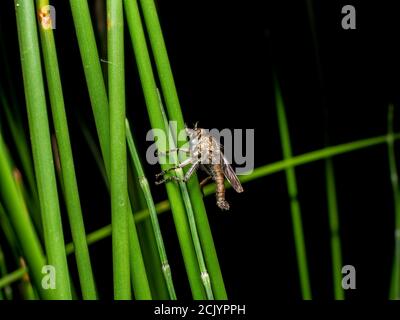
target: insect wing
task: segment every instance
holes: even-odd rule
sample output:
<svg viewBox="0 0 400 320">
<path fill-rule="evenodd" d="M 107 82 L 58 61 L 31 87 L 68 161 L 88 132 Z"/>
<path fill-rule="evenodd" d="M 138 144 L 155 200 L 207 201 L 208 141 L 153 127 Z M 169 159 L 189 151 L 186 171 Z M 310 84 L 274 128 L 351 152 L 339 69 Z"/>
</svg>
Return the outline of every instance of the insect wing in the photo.
<svg viewBox="0 0 400 320">
<path fill-rule="evenodd" d="M 223 172 L 226 178 L 232 186 L 236 192 L 240 193 L 244 191 L 242 186 L 236 174 L 229 163 L 227 159 L 222 154 L 223 158 L 223 165 L 222 163 Z"/>
</svg>

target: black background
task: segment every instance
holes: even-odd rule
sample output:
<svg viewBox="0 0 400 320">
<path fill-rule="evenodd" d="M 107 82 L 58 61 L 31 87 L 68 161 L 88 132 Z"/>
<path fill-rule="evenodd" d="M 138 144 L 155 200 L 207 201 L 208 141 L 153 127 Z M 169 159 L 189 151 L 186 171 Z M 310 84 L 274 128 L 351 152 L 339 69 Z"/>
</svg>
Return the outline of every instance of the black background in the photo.
<svg viewBox="0 0 400 320">
<path fill-rule="evenodd" d="M 317 51 L 314 45 L 306 1 L 194 1 L 160 0 L 158 4 L 159 14 L 186 123 L 191 124 L 197 121 L 204 128 L 255 128 L 255 167 L 281 160 L 282 156 L 273 91 L 272 75 L 274 69 L 281 85 L 288 118 L 294 156 L 321 148 L 328 142 L 333 145 L 385 134 L 388 103 L 394 103 L 398 119 L 400 53 L 397 46 L 400 20 L 393 1 L 312 1 L 316 23 Z M 230 189 L 227 194 L 232 209 L 227 213 L 220 213 L 212 196 L 204 199 L 229 297 L 238 300 L 268 299 L 288 302 L 301 299 L 284 171 L 244 185 L 245 192 L 237 195 Z M 334 158 L 343 251 L 343 263 L 354 265 L 357 271 L 357 289 L 346 293 L 348 299 L 384 299 L 388 297 L 393 249 L 394 215 L 386 146 L 381 145 Z M 55 32 L 78 179 L 87 230 L 93 231 L 111 222 L 108 195 L 79 129 L 78 118 L 84 118 L 95 129 L 68 1 L 56 1 L 57 27 Z M 317 300 L 333 299 L 328 217 L 325 190 L 324 163 L 320 161 L 296 168 L 300 203 L 302 212 L 313 296 Z M 128 33 L 126 28 L 127 112 L 143 155 L 148 145 L 145 140 L 146 132 L 150 128 Z M 7 32 L 5 41 L 19 103 L 24 106 L 23 91 L 14 12 L 11 0 L 0 8 L 1 28 Z M 190 299 L 190 294 L 171 215 L 166 213 L 159 217 L 179 297 Z M 92 246 L 91 255 L 101 297 L 112 298 L 112 271 L 111 240 L 107 239 Z M 341 29 L 341 8 L 348 3 L 354 5 L 357 13 L 357 30 Z M 152 186 L 155 199 L 159 201 L 166 198 L 165 188 Z M 159 168 L 147 165 L 145 169 L 150 181 Z M 100 49 L 100 56 L 106 60 L 106 53 Z M 320 77 L 318 69 L 317 50 L 320 62 Z M 65 227 L 67 241 L 71 237 Z"/>
</svg>

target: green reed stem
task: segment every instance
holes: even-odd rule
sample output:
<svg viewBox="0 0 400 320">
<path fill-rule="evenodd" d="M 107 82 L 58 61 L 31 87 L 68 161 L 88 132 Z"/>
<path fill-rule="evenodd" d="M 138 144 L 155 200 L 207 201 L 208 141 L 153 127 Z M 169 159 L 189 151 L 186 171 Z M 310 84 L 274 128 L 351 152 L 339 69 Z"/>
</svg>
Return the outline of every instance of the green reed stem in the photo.
<svg viewBox="0 0 400 320">
<path fill-rule="evenodd" d="M 337 206 L 336 188 L 333 161 L 331 158 L 327 158 L 325 162 L 326 182 L 326 186 L 328 206 L 329 223 L 330 227 L 331 245 L 331 253 L 333 278 L 334 296 L 336 300 L 344 300 L 344 290 L 341 283 L 342 281 L 342 272 L 341 274 L 342 264 L 341 244 L 340 240 L 339 217 Z"/>
<path fill-rule="evenodd" d="M 124 2 L 127 20 L 137 65 L 150 120 L 153 129 L 158 130 L 164 130 L 164 121 L 160 109 L 156 86 L 142 25 L 138 7 L 136 0 L 130 1 L 125 0 Z M 200 272 L 197 264 L 196 255 L 190 235 L 190 229 L 186 218 L 184 205 L 177 185 L 168 183 L 166 186 L 168 197 L 170 200 L 174 220 L 189 280 L 190 285 L 192 290 L 192 294 L 195 299 L 204 299 L 205 297 L 201 280 L 199 276 Z M 166 165 L 161 165 L 164 170 L 168 168 Z M 157 141 L 159 149 L 160 148 L 159 141 Z"/>
<path fill-rule="evenodd" d="M 203 253 L 203 249 L 201 244 L 199 236 L 193 209 L 188 190 L 186 183 L 183 181 L 184 177 L 183 169 L 179 168 L 174 171 L 179 180 L 178 184 L 181 190 L 182 197 L 185 205 L 191 234 L 197 259 L 199 266 L 201 274 L 201 279 L 206 292 L 207 297 L 210 301 L 214 299 L 214 295 L 212 290 L 210 277 L 206 266 Z M 160 94 L 159 96 L 159 102 L 160 110 L 163 116 L 165 129 L 165 132 L 168 132 L 168 136 L 169 146 L 170 149 L 176 149 L 176 143 L 172 133 L 173 130 L 170 130 L 167 117 L 165 113 Z M 170 158 L 173 164 L 178 165 L 178 152 L 170 152 Z"/>
<path fill-rule="evenodd" d="M 2 277 L 8 275 L 7 266 L 4 253 L 2 248 L 0 244 L 0 276 Z M 13 296 L 13 294 L 12 289 L 10 285 L 4 287 L 4 290 L 0 289 L 0 300 L 4 300 L 4 298 L 8 300 L 12 300 Z"/>
<path fill-rule="evenodd" d="M 65 247 L 62 227 L 56 181 L 53 162 L 51 147 L 45 95 L 43 81 L 38 41 L 34 5 L 32 0 L 15 0 L 15 5 L 22 67 L 25 93 L 32 146 L 34 164 L 37 181 L 45 243 L 48 263 L 54 267 L 57 273 L 56 282 L 56 287 L 54 290 L 54 297 L 58 299 L 71 299 L 71 292 L 69 280 L 69 275 L 65 251 Z"/>
<path fill-rule="evenodd" d="M 30 190 L 31 195 L 36 201 L 37 194 L 37 190 L 35 182 L 32 160 L 28 144 L 23 130 L 22 123 L 14 119 L 10 106 L 6 98 L 1 89 L 0 90 L 0 100 L 4 111 L 6 116 L 7 124 L 9 128 L 22 166 L 23 172 L 26 177 Z M 13 107 L 16 108 L 16 106 Z"/>
<path fill-rule="evenodd" d="M 83 136 L 92 154 L 100 173 L 103 180 L 108 189 L 108 179 L 106 170 L 105 165 L 102 158 L 101 152 L 98 147 L 96 143 L 95 139 L 88 128 L 82 123 L 80 127 L 82 131 Z"/>
<path fill-rule="evenodd" d="M 162 266 L 155 236 L 153 230 L 151 219 L 147 218 L 140 223 L 136 224 L 139 240 L 142 250 L 145 266 L 147 273 L 152 296 L 152 299 L 157 300 L 166 300 L 170 299 L 168 289 L 164 277 Z M 137 212 L 147 207 L 146 200 L 139 182 L 138 176 L 134 167 L 132 161 L 128 162 L 128 191 L 133 207 L 133 212 Z"/>
<path fill-rule="evenodd" d="M 130 128 L 128 119 L 126 119 L 126 136 L 129 149 L 133 164 L 137 173 L 138 178 L 141 189 L 142 188 L 143 192 L 149 211 L 152 225 L 156 241 L 161 263 L 163 275 L 168 289 L 170 299 L 176 300 L 176 295 L 173 283 L 170 266 L 167 257 L 162 236 L 160 227 L 158 221 L 157 214 L 154 203 L 151 193 L 148 181 L 144 173 L 136 147 L 134 143 Z"/>
<path fill-rule="evenodd" d="M 23 172 L 22 174 L 23 178 L 27 180 L 30 191 L 25 197 L 29 211 L 32 217 L 35 226 L 39 233 L 39 237 L 43 235 L 40 213 L 39 203 L 36 184 L 34 174 L 32 158 L 25 134 L 22 126 L 22 122 L 17 112 L 13 112 L 9 104 L 1 87 L 0 88 L 0 101 L 6 116 L 7 124 L 10 130 L 13 141 L 21 163 Z M 17 108 L 14 105 L 13 111 Z"/>
<path fill-rule="evenodd" d="M 42 278 L 42 268 L 46 263 L 40 242 L 34 228 L 29 216 L 22 196 L 14 180 L 13 174 L 9 165 L 7 153 L 2 135 L 0 133 L 0 195 L 3 200 L 4 208 L 7 212 L 11 223 L 20 244 L 35 285 L 38 289 L 41 297 L 47 299 L 58 298 L 58 293 L 52 290 L 51 291 L 43 289 L 41 284 Z"/>
<path fill-rule="evenodd" d="M 298 197 L 297 185 L 295 172 L 293 168 L 286 168 L 286 176 L 288 192 L 290 199 L 291 212 L 296 252 L 301 289 L 303 299 L 308 300 L 312 299 L 308 268 L 307 264 L 306 251 L 302 224 L 301 213 Z M 292 154 L 290 138 L 284 105 L 277 79 L 275 79 L 275 95 L 279 127 L 284 160 L 292 158 Z"/>
<path fill-rule="evenodd" d="M 158 16 L 154 0 L 140 0 L 140 2 L 156 65 L 163 95 L 165 99 L 169 119 L 177 122 L 177 133 L 181 132 L 185 127 L 184 121 L 174 80 L 163 35 Z M 199 235 L 208 271 L 211 279 L 212 287 L 216 299 L 221 300 L 227 300 L 227 295 L 215 247 L 198 180 L 197 175 L 194 174 L 191 179 L 187 182 L 189 194 L 193 208 Z M 179 148 L 186 141 L 177 141 Z M 174 137 L 177 134 L 173 132 Z"/>
<path fill-rule="evenodd" d="M 90 99 L 93 111 L 98 136 L 104 162 L 108 167 L 110 154 L 109 115 L 107 94 L 99 58 L 94 32 L 87 0 L 70 0 L 71 9 L 77 38 L 82 61 L 84 67 L 84 71 Z"/>
<path fill-rule="evenodd" d="M 46 73 L 53 118 L 61 166 L 61 171 L 64 193 L 74 245 L 79 277 L 83 296 L 83 298 L 93 300 L 97 298 L 96 288 L 94 280 L 86 238 L 85 230 L 76 177 L 68 127 L 58 63 L 56 48 L 53 33 L 51 28 L 46 28 L 40 21 L 39 26 Z M 48 5 L 48 0 L 37 0 L 37 11 Z"/>
<path fill-rule="evenodd" d="M 17 239 L 15 232 L 8 215 L 7 215 L 4 207 L 1 202 L 0 205 L 0 226 L 6 240 L 13 256 L 15 262 L 18 262 L 18 260 L 22 253 L 21 252 L 20 246 Z"/>
<path fill-rule="evenodd" d="M 393 261 L 391 281 L 390 292 L 390 299 L 396 300 L 400 300 L 400 190 L 398 180 L 398 175 L 396 163 L 395 149 L 394 145 L 395 137 L 393 131 L 394 113 L 394 109 L 393 105 L 390 105 L 388 111 L 388 133 L 387 137 L 388 153 L 390 176 L 392 187 L 394 204 L 395 216 L 394 249 L 394 257 Z"/>
<path fill-rule="evenodd" d="M 111 167 L 110 175 L 112 218 L 112 237 L 114 276 L 114 295 L 115 299 L 131 299 L 130 278 L 129 243 L 128 214 L 127 166 L 126 153 L 125 130 L 125 86 L 124 63 L 124 50 L 123 11 L 122 0 L 107 0 L 108 42 L 108 60 L 110 120 L 110 161 Z"/>
</svg>

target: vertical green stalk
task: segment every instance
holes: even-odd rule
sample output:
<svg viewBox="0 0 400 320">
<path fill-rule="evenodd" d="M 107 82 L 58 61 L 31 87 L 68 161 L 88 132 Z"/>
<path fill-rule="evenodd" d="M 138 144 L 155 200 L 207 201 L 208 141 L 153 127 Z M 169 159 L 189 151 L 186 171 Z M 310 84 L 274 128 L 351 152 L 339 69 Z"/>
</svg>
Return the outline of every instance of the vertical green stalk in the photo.
<svg viewBox="0 0 400 320">
<path fill-rule="evenodd" d="M 397 170 L 395 153 L 394 144 L 393 121 L 394 117 L 394 106 L 390 104 L 388 112 L 388 132 L 387 136 L 388 154 L 390 174 L 390 178 L 392 186 L 394 205 L 395 214 L 394 249 L 394 258 L 393 262 L 392 271 L 390 293 L 390 299 L 396 300 L 400 300 L 400 192 L 398 180 L 398 174 Z"/>
<path fill-rule="evenodd" d="M 88 147 L 92 154 L 100 173 L 103 180 L 108 189 L 109 188 L 108 183 L 108 179 L 106 170 L 105 165 L 102 158 L 101 152 L 99 148 L 96 143 L 95 139 L 92 135 L 89 129 L 82 123 L 80 127 L 82 131 L 83 136 L 86 141 Z"/>
<path fill-rule="evenodd" d="M 154 1 L 155 0 L 140 0 L 141 6 L 153 53 L 159 77 L 164 98 L 166 103 L 169 119 L 177 122 L 177 131 L 179 132 L 184 129 L 184 121 L 175 84 L 162 31 Z M 195 174 L 187 184 L 194 211 L 201 244 L 209 273 L 212 280 L 212 286 L 216 299 L 221 300 L 227 300 L 227 295 L 214 243 L 197 177 Z M 180 147 L 185 141 L 177 142 Z"/>
<path fill-rule="evenodd" d="M 288 191 L 290 198 L 291 211 L 295 244 L 298 266 L 302 296 L 306 300 L 311 300 L 312 296 L 309 277 L 306 254 L 306 250 L 303 231 L 300 206 L 297 197 L 298 195 L 296 178 L 294 168 L 286 168 L 286 176 Z M 275 95 L 279 128 L 284 159 L 292 159 L 292 154 L 289 131 L 285 111 L 284 104 L 279 86 L 278 80 L 274 78 Z"/>
<path fill-rule="evenodd" d="M 144 195 L 148 209 L 149 209 L 150 217 L 153 229 L 160 258 L 162 270 L 169 294 L 170 299 L 176 300 L 176 295 L 173 283 L 170 267 L 165 249 L 160 227 L 158 221 L 157 214 L 154 203 L 151 193 L 148 181 L 144 173 L 136 147 L 134 143 L 130 128 L 128 119 L 126 119 L 126 135 L 132 161 L 138 176 L 139 183 Z"/>
<path fill-rule="evenodd" d="M 123 9 L 122 0 L 107 0 L 108 60 L 110 120 L 110 175 L 112 218 L 112 240 L 113 256 L 114 278 L 114 295 L 115 299 L 131 299 L 130 280 L 128 218 L 127 163 L 125 131 L 125 86 L 124 63 L 124 41 L 123 18 Z"/>
<path fill-rule="evenodd" d="M 79 277 L 82 290 L 83 298 L 92 300 L 97 298 L 95 286 L 86 238 L 84 225 L 73 159 L 65 108 L 55 43 L 52 28 L 44 24 L 44 20 L 40 20 L 39 26 L 49 93 L 55 130 L 57 139 L 57 144 L 60 158 L 63 187 L 75 251 Z M 48 0 L 37 0 L 37 11 L 45 11 L 48 4 Z"/>
<path fill-rule="evenodd" d="M 150 120 L 153 129 L 160 130 L 165 130 L 163 117 L 160 111 L 159 100 L 145 37 L 136 0 L 125 0 L 124 4 L 133 47 L 137 65 Z M 186 218 L 184 205 L 181 198 L 179 187 L 175 184 L 169 182 L 166 186 L 167 192 L 170 202 L 176 229 L 192 293 L 194 299 L 204 299 L 206 298 L 200 277 L 199 267 L 197 263 L 196 255 L 190 233 L 188 222 Z M 164 170 L 169 167 L 165 164 L 161 166 Z"/>
<path fill-rule="evenodd" d="M 54 267 L 57 275 L 56 278 L 55 298 L 60 299 L 71 299 L 71 293 L 64 241 L 54 167 L 50 142 L 49 125 L 48 121 L 38 42 L 34 5 L 32 0 L 15 0 L 15 5 L 17 20 L 19 42 L 24 83 L 25 94 L 32 145 L 34 164 L 37 181 L 46 250 L 48 263 Z"/>
<path fill-rule="evenodd" d="M 80 51 L 93 112 L 95 118 L 96 126 L 106 173 L 108 182 L 110 181 L 110 123 L 108 101 L 101 68 L 92 25 L 88 5 L 86 0 L 71 0 L 70 2 Z M 129 245 L 135 251 L 131 251 L 129 257 L 132 261 L 132 266 L 131 270 L 135 271 L 132 275 L 132 281 L 140 292 L 135 292 L 135 298 L 140 299 L 150 299 L 151 296 L 145 268 L 137 234 L 135 224 L 133 223 L 128 223 L 130 240 Z M 132 215 L 132 209 L 128 200 L 128 215 Z M 132 270 L 134 266 L 137 270 Z M 123 139 L 125 143 L 125 136 Z"/>
<path fill-rule="evenodd" d="M 341 275 L 342 261 L 339 228 L 339 220 L 337 208 L 336 190 L 333 164 L 331 158 L 327 158 L 325 161 L 326 185 L 327 190 L 328 210 L 329 221 L 330 225 L 331 241 L 332 268 L 333 274 L 333 280 L 334 296 L 336 300 L 344 300 L 344 291 L 341 285 L 342 273 Z M 319 85 L 319 89 L 321 96 L 321 104 L 324 109 L 325 135 L 325 144 L 329 146 L 328 139 L 328 111 L 324 89 L 324 85 L 322 67 L 319 49 L 314 11 L 312 2 L 311 0 L 307 0 L 306 3 L 312 37 Z"/>
<path fill-rule="evenodd" d="M 153 230 L 152 222 L 150 218 L 146 218 L 141 222 L 136 224 L 139 241 L 141 245 L 143 255 L 143 259 L 148 276 L 149 284 L 152 296 L 152 299 L 159 300 L 166 300 L 170 299 L 168 289 L 165 281 L 160 258 L 158 250 L 157 243 Z M 130 197 L 133 208 L 132 207 L 133 212 L 138 212 L 146 209 L 147 205 L 145 197 L 140 185 L 137 173 L 132 165 L 132 161 L 128 162 L 128 193 Z M 128 136 L 128 127 L 126 131 Z"/>
<path fill-rule="evenodd" d="M 200 242 L 192 205 L 188 191 L 187 186 L 185 182 L 183 182 L 184 176 L 183 170 L 179 168 L 180 169 L 175 170 L 175 174 L 180 179 L 178 183 L 181 190 L 182 197 L 185 205 L 191 234 L 198 263 L 201 274 L 201 278 L 206 292 L 207 297 L 210 301 L 214 299 L 214 295 L 212 290 L 210 278 L 205 262 L 203 253 L 203 249 Z M 176 145 L 172 132 L 169 128 L 168 124 L 168 120 L 161 101 L 161 95 L 160 98 L 160 109 L 163 115 L 164 119 L 165 132 L 168 132 L 168 141 L 170 141 L 169 149 L 176 149 Z M 173 164 L 177 165 L 179 158 L 177 152 L 170 152 L 171 159 Z"/>
<path fill-rule="evenodd" d="M 22 278 L 20 284 L 19 282 L 19 286 L 23 300 L 38 300 L 37 294 L 35 292 L 30 279 L 29 274 L 27 271 Z M 25 260 L 21 257 L 19 262 L 22 268 L 26 270 L 26 265 Z"/>
<path fill-rule="evenodd" d="M 143 257 L 145 264 L 153 300 L 167 300 L 174 299 L 170 295 L 165 279 L 164 270 L 161 263 L 160 256 L 158 250 L 157 241 L 155 237 L 151 220 L 148 216 L 147 218 L 140 222 L 141 223 L 136 223 L 137 227 L 138 235 L 140 242 L 142 246 Z M 146 205 L 141 207 L 142 208 L 146 208 Z"/>
<path fill-rule="evenodd" d="M 333 278 L 334 298 L 337 300 L 344 300 L 345 296 L 344 294 L 344 290 L 341 283 L 342 281 L 342 272 L 341 274 L 342 263 L 341 246 L 339 228 L 339 216 L 337 206 L 337 201 L 335 179 L 332 158 L 327 158 L 325 161 L 326 183 L 328 205 L 329 223 L 330 227 L 331 243 L 331 253 Z"/>
<path fill-rule="evenodd" d="M 96 126 L 104 163 L 109 166 L 110 147 L 109 124 L 109 115 L 107 95 L 103 77 L 97 48 L 87 0 L 70 0 L 70 2 L 75 29 L 83 65 L 91 103 L 95 120 Z"/>
</svg>

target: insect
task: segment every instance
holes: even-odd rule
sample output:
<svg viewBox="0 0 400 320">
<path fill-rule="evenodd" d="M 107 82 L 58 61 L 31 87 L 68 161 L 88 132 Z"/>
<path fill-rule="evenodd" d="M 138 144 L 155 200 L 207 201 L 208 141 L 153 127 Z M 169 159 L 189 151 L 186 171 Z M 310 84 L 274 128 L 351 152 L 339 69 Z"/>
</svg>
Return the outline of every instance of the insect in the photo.
<svg viewBox="0 0 400 320">
<path fill-rule="evenodd" d="M 156 184 L 161 184 L 171 180 L 187 182 L 199 167 L 207 173 L 208 177 L 203 180 L 200 184 L 202 188 L 211 178 L 216 184 L 216 205 L 222 210 L 229 210 L 229 204 L 225 199 L 225 189 L 224 180 L 227 179 L 237 193 L 243 192 L 243 188 L 238 178 L 222 151 L 222 147 L 218 142 L 216 138 L 211 135 L 208 131 L 202 128 L 197 128 L 197 122 L 194 129 L 186 128 L 186 132 L 189 138 L 189 148 L 178 148 L 172 149 L 166 152 L 179 151 L 189 154 L 189 157 L 176 166 L 157 174 L 156 178 L 163 176 L 162 180 L 156 181 Z M 191 165 L 182 180 L 174 175 L 165 177 L 165 174 L 176 169 L 185 167 Z"/>
</svg>

